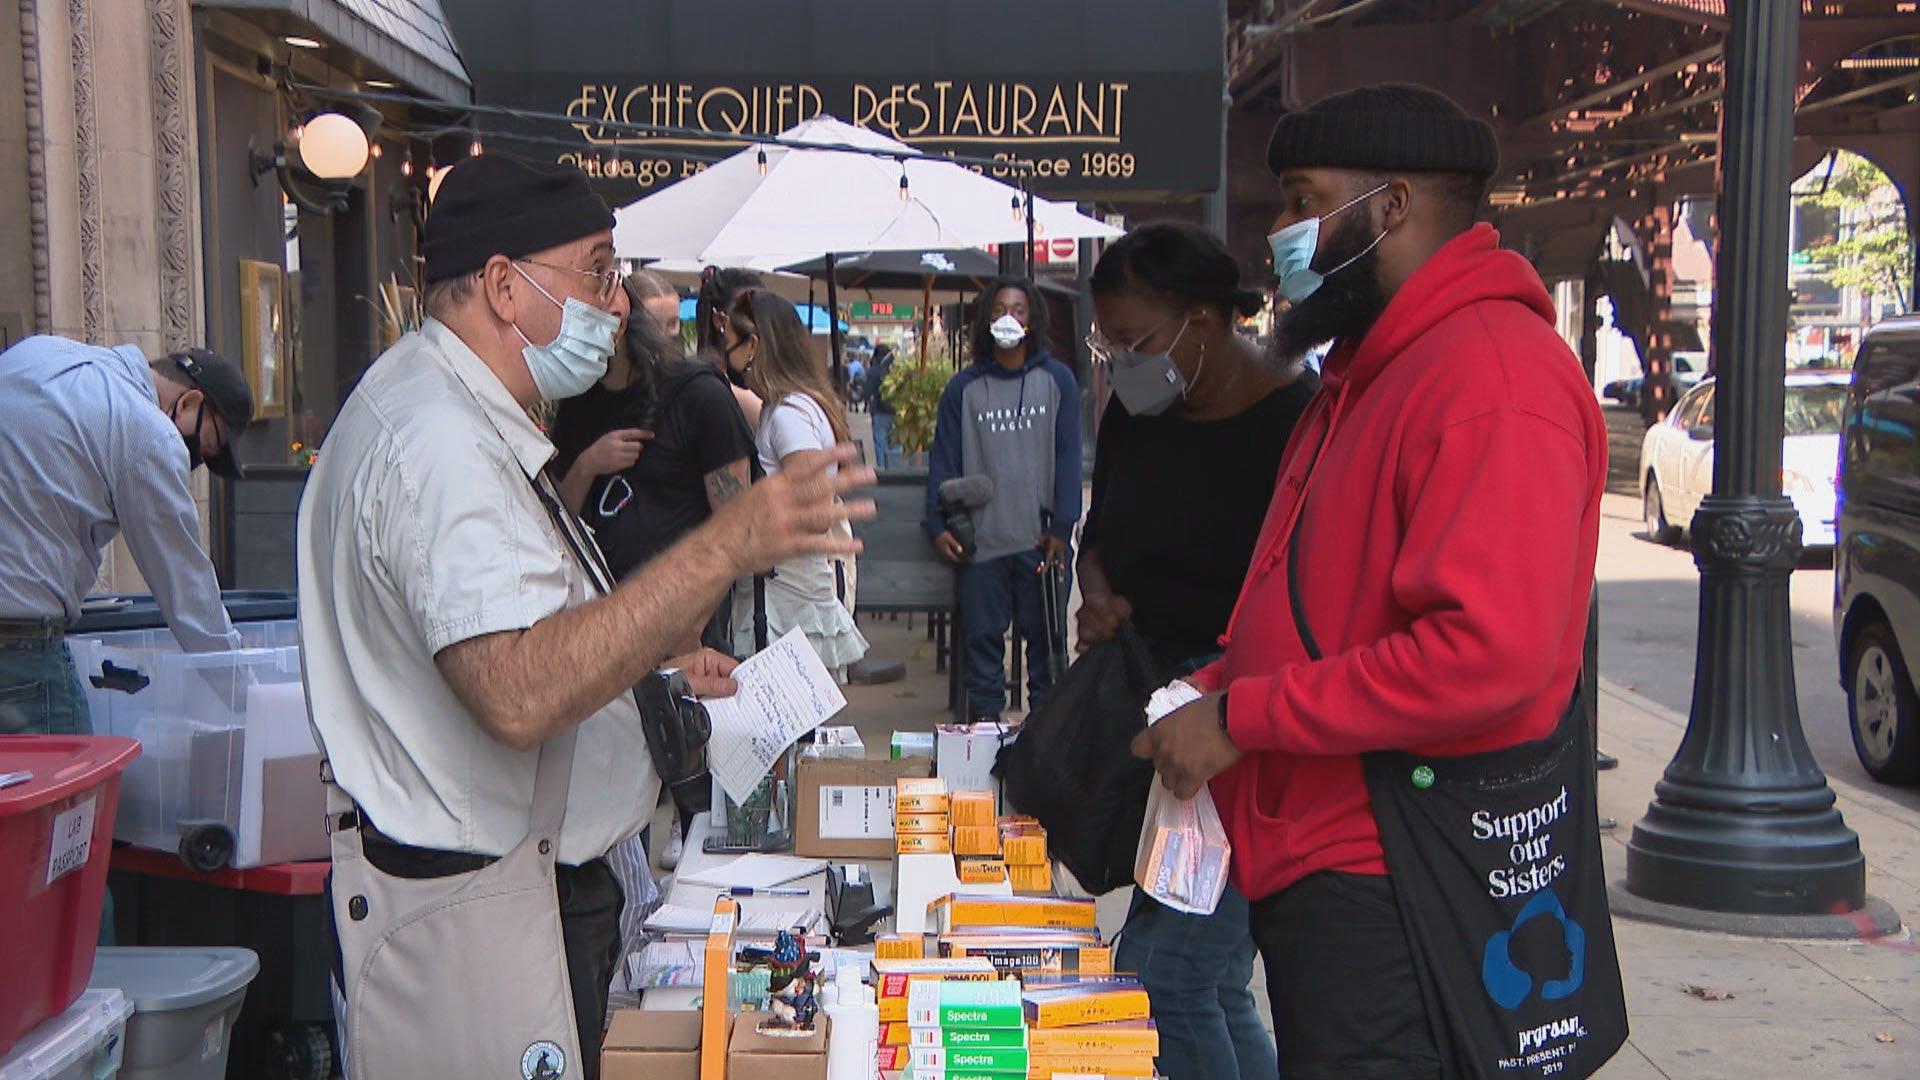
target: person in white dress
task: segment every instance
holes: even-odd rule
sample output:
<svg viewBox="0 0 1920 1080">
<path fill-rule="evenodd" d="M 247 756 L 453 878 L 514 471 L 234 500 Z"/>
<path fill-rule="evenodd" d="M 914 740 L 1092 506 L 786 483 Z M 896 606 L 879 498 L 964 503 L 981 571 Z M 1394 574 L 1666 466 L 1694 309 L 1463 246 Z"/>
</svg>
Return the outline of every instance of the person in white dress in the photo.
<svg viewBox="0 0 1920 1080">
<path fill-rule="evenodd" d="M 756 449 L 762 471 L 772 477 L 792 455 L 851 442 L 842 406 L 822 365 L 811 350 L 809 336 L 793 304 L 764 289 L 748 289 L 735 296 L 728 309 L 728 332 L 724 335 L 725 363 L 763 403 L 756 434 Z M 836 679 L 844 684 L 847 666 L 864 657 L 869 645 L 852 618 L 853 567 L 850 560 L 805 557 L 780 563 L 764 583 L 766 620 L 769 641 L 798 626 Z M 736 650 L 742 656 L 754 651 L 754 592 L 750 583 L 735 590 L 734 635 Z"/>
</svg>

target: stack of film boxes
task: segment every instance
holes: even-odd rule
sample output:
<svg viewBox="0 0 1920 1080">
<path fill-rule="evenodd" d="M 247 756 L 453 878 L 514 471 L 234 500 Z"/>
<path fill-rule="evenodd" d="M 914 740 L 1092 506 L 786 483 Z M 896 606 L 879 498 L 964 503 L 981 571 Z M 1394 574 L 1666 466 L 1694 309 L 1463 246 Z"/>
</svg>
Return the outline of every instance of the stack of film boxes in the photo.
<svg viewBox="0 0 1920 1080">
<path fill-rule="evenodd" d="M 1093 902 L 1079 899 L 953 895 L 935 904 L 940 958 L 914 958 L 926 948 L 919 936 L 888 936 L 878 941 L 873 967 L 882 1020 L 877 1065 L 888 1080 L 1053 1080 L 1056 1076 L 1096 1074 L 1118 1077 L 1153 1076 L 1159 1038 L 1138 981 L 1110 973 L 1110 953 L 1098 941 Z M 1015 959 L 1021 953 L 1052 958 L 1042 965 Z M 1048 941 L 1044 950 L 1015 943 Z M 1058 961 L 1070 953 L 1075 959 L 1063 967 Z"/>
<path fill-rule="evenodd" d="M 942 781 L 935 777 L 904 777 L 896 780 L 895 817 L 896 853 L 901 854 L 946 854 L 952 851 L 950 801 Z"/>
<path fill-rule="evenodd" d="M 1031 894 L 1051 894 L 1053 886 L 1046 831 L 1034 818 L 1017 815 L 999 818 L 998 830 L 1002 854 L 1011 886 L 1016 893 Z"/>
</svg>

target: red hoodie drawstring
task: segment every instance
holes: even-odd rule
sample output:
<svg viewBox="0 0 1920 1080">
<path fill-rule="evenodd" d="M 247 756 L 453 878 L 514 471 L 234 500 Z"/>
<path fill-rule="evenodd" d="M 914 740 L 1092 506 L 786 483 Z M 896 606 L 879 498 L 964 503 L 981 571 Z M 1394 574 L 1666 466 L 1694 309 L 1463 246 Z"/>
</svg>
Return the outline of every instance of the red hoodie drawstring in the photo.
<svg viewBox="0 0 1920 1080">
<path fill-rule="evenodd" d="M 1328 413 L 1326 427 L 1317 443 L 1313 456 L 1308 462 L 1306 475 L 1301 480 L 1299 492 L 1280 529 L 1250 565 L 1247 578 L 1233 608 L 1226 629 L 1219 642 L 1223 649 L 1229 645 L 1246 599 L 1256 576 L 1275 563 L 1284 552 L 1305 505 L 1313 480 L 1320 471 L 1318 465 L 1337 428 L 1352 385 L 1351 380 L 1343 380 Z"/>
</svg>

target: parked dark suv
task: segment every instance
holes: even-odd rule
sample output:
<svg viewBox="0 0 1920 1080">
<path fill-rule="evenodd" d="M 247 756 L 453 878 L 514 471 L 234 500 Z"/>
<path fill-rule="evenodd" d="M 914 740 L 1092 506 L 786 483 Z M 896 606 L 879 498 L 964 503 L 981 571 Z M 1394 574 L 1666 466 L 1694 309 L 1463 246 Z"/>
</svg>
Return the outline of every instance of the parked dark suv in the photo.
<svg viewBox="0 0 1920 1080">
<path fill-rule="evenodd" d="M 1920 660 L 1920 315 L 1882 322 L 1867 334 L 1856 363 L 1845 412 L 1838 479 L 1838 541 L 1835 552 L 1835 622 L 1843 688 L 1847 691 L 1853 741 L 1862 764 L 1878 781 L 1908 784 L 1920 779 L 1920 700 L 1915 699 Z"/>
</svg>

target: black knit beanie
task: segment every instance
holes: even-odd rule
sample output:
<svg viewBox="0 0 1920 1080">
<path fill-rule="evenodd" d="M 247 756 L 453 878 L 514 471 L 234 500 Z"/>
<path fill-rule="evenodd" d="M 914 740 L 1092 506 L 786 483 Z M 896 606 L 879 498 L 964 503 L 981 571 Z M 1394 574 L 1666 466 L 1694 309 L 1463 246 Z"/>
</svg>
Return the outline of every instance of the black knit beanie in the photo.
<svg viewBox="0 0 1920 1080">
<path fill-rule="evenodd" d="M 613 213 L 580 171 L 571 167 L 529 164 L 500 154 L 484 154 L 458 163 L 444 176 L 426 219 L 424 234 L 425 279 L 429 284 L 479 271 L 493 255 L 518 258 L 612 228 Z"/>
<path fill-rule="evenodd" d="M 1355 89 L 1328 96 L 1304 109 L 1284 115 L 1276 124 L 1268 149 L 1268 166 L 1276 175 L 1288 169 L 1318 167 L 1389 172 L 1454 172 L 1490 177 L 1498 168 L 1498 146 L 1491 125 L 1471 116 L 1444 94 L 1419 86 L 1390 84 Z"/>
</svg>

